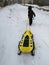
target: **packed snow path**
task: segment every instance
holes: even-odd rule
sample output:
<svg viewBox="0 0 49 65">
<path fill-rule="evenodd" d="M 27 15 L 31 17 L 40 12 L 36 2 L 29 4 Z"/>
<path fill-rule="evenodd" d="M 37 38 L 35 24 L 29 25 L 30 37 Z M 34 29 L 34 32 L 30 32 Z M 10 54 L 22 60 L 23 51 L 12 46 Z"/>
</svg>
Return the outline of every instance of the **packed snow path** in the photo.
<svg viewBox="0 0 49 65">
<path fill-rule="evenodd" d="M 19 56 L 17 55 L 18 51 L 18 45 L 20 40 L 22 36 L 22 35 L 26 29 L 26 23 L 28 22 L 27 19 L 28 19 L 27 16 L 27 11 L 28 11 L 26 6 L 22 6 L 18 4 L 13 5 L 9 6 L 8 6 L 4 8 L 0 8 L 0 65 L 49 65 L 49 12 L 44 11 L 36 9 L 37 8 L 33 8 L 34 12 L 35 12 L 36 16 L 34 19 L 32 26 L 30 28 L 34 36 L 34 40 L 36 48 L 35 52 L 35 56 L 33 56 L 35 57 L 31 56 L 31 54 L 23 54 L 23 53 Z"/>
</svg>

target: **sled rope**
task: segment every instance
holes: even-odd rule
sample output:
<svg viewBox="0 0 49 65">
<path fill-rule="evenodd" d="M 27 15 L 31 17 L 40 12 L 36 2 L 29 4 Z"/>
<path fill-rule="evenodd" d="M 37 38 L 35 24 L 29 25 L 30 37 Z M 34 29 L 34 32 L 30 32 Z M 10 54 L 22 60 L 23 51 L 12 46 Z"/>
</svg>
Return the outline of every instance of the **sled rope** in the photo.
<svg viewBox="0 0 49 65">
<path fill-rule="evenodd" d="M 26 29 L 30 29 L 29 22 L 29 18 L 26 22 Z"/>
</svg>

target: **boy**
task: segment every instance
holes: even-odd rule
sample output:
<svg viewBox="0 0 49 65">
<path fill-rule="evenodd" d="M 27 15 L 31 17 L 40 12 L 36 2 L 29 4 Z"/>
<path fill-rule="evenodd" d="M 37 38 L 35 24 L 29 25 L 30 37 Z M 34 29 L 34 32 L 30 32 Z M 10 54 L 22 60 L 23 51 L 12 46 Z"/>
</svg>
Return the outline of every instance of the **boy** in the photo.
<svg viewBox="0 0 49 65">
<path fill-rule="evenodd" d="M 28 12 L 29 24 L 31 27 L 32 23 L 32 18 L 36 16 L 34 12 L 33 11 L 31 6 L 28 6 Z"/>
</svg>

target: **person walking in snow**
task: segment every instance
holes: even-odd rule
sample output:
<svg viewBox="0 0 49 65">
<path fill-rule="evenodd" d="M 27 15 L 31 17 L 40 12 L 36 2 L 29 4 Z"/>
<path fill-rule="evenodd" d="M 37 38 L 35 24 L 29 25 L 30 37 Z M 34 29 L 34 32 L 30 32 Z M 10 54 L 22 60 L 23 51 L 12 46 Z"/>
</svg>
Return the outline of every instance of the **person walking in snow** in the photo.
<svg viewBox="0 0 49 65">
<path fill-rule="evenodd" d="M 36 16 L 32 9 L 32 6 L 28 6 L 28 12 L 29 24 L 31 27 L 32 23 L 32 18 L 34 18 Z"/>
</svg>

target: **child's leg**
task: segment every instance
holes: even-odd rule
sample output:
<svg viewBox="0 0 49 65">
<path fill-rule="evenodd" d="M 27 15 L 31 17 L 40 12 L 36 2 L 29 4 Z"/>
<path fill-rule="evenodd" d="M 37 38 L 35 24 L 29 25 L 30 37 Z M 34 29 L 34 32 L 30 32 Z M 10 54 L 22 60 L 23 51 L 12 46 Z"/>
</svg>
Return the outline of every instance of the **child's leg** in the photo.
<svg viewBox="0 0 49 65">
<path fill-rule="evenodd" d="M 30 18 L 29 20 L 29 24 L 31 27 L 32 23 L 32 18 Z"/>
</svg>

